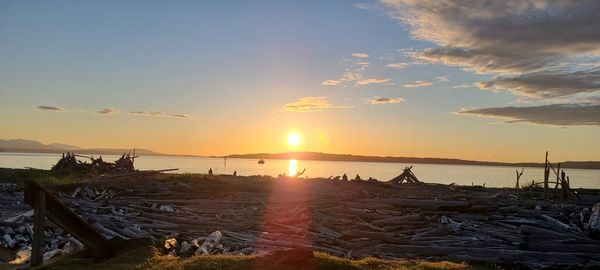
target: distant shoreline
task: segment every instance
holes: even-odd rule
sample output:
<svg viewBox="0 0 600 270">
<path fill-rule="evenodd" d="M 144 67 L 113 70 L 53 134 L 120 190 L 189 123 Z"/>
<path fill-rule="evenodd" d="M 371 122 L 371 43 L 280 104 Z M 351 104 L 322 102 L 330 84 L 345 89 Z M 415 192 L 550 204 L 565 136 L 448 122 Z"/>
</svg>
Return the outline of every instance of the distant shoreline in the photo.
<svg viewBox="0 0 600 270">
<path fill-rule="evenodd" d="M 467 160 L 447 158 L 433 158 L 378 156 L 371 156 L 344 154 L 332 154 L 313 152 L 298 152 L 276 153 L 237 154 L 222 156 L 203 156 L 197 155 L 165 154 L 143 149 L 136 149 L 136 155 L 164 157 L 195 157 L 218 158 L 261 159 L 284 160 L 294 159 L 301 160 L 326 161 L 364 162 L 387 163 L 424 164 L 461 165 L 486 166 L 512 167 L 519 168 L 524 167 L 535 168 L 544 167 L 544 163 L 528 162 L 522 162 L 512 163 L 504 162 L 482 161 Z M 60 154 L 70 152 L 81 155 L 121 155 L 129 151 L 124 149 L 77 149 L 69 150 L 47 149 L 5 149 L 0 149 L 0 153 Z M 600 161 L 565 161 L 561 163 L 561 168 L 578 169 L 585 169 L 600 170 Z"/>
<path fill-rule="evenodd" d="M 291 159 L 304 160 L 327 161 L 340 161 L 363 162 L 389 163 L 428 164 L 459 165 L 490 166 L 511 167 L 533 167 L 535 168 L 544 167 L 544 163 L 526 162 L 513 163 L 501 162 L 479 161 L 445 158 L 426 158 L 410 157 L 372 156 L 331 154 L 312 152 L 290 152 L 288 153 L 271 154 L 267 153 L 247 154 L 241 154 L 222 156 L 219 158 L 235 158 L 258 159 Z M 561 163 L 561 168 L 578 169 L 592 169 L 596 170 L 600 169 L 600 161 L 565 161 Z"/>
</svg>

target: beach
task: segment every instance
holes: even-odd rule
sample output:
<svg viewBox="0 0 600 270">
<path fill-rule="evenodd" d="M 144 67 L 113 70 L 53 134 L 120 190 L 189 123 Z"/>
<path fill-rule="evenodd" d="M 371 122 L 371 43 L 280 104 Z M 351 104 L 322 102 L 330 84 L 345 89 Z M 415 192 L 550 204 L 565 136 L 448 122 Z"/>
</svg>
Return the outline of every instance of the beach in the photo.
<svg viewBox="0 0 600 270">
<path fill-rule="evenodd" d="M 576 189 L 579 198 L 543 200 L 540 188 L 523 189 L 517 194 L 516 189 L 432 184 L 398 184 L 370 181 L 347 181 L 318 178 L 271 177 L 191 174 L 155 174 L 91 180 L 48 186 L 57 197 L 86 220 L 106 238 L 149 238 L 159 242 L 173 237 L 180 243 L 201 242 L 217 231 L 222 235 L 221 246 L 214 249 L 214 253 L 233 255 L 265 254 L 278 250 L 308 249 L 347 258 L 376 257 L 386 259 L 411 259 L 420 258 L 532 268 L 560 266 L 590 266 L 599 260 L 600 241 L 585 231 L 592 208 L 600 197 L 600 191 L 592 189 Z M 20 183 L 2 194 L 5 202 L 2 206 L 2 220 L 28 209 L 19 201 Z M 176 255 L 187 256 L 177 249 L 169 251 Z M 25 217 L 21 223 L 30 221 L 31 217 Z"/>
</svg>

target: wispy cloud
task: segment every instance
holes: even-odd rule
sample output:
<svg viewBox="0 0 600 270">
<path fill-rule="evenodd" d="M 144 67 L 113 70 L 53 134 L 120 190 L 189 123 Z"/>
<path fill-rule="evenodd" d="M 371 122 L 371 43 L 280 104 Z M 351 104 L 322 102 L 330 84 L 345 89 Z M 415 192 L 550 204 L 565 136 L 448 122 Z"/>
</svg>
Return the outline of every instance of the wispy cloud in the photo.
<svg viewBox="0 0 600 270">
<path fill-rule="evenodd" d="M 453 89 L 468 88 L 478 87 L 478 85 L 474 83 L 469 83 L 471 84 L 463 84 L 452 86 Z"/>
<path fill-rule="evenodd" d="M 369 54 L 365 53 L 354 53 L 350 56 L 357 58 L 360 58 L 364 59 L 369 57 Z"/>
<path fill-rule="evenodd" d="M 464 109 L 460 110 L 457 114 L 478 116 L 483 117 L 503 118 L 508 123 L 524 122 L 538 124 L 562 126 L 577 125 L 587 125 L 600 126 L 600 105 L 595 105 L 559 104 L 524 107 L 494 107 L 486 108 Z"/>
<path fill-rule="evenodd" d="M 185 114 L 171 114 L 166 112 L 156 111 L 132 111 L 128 113 L 132 115 L 144 116 L 163 117 L 171 117 L 187 119 L 192 119 L 193 117 L 189 115 Z"/>
<path fill-rule="evenodd" d="M 342 82 L 339 80 L 326 80 L 321 83 L 322 85 L 331 86 L 336 86 L 340 84 Z"/>
<path fill-rule="evenodd" d="M 348 66 L 342 74 L 338 79 L 329 79 L 321 82 L 322 85 L 329 86 L 338 86 L 349 87 L 364 86 L 372 84 L 379 84 L 386 83 L 386 85 L 391 83 L 391 79 L 387 78 L 377 78 L 367 77 L 365 74 L 371 63 L 363 60 L 369 55 L 354 54 L 352 55 L 358 59 L 346 59 L 340 63 Z"/>
<path fill-rule="evenodd" d="M 410 64 L 403 62 L 398 62 L 396 63 L 391 63 L 387 65 L 387 67 L 396 69 L 400 69 L 408 67 Z"/>
<path fill-rule="evenodd" d="M 426 81 L 425 81 L 418 80 L 411 83 L 405 84 L 404 87 L 411 88 L 422 87 L 429 86 L 433 84 L 432 82 Z"/>
<path fill-rule="evenodd" d="M 315 112 L 322 111 L 328 109 L 332 109 L 349 108 L 350 106 L 337 105 L 333 105 L 325 96 L 320 96 L 316 97 L 303 97 L 296 101 L 284 104 L 281 108 L 281 110 L 291 112 Z"/>
<path fill-rule="evenodd" d="M 368 100 L 367 103 L 371 105 L 372 105 L 391 104 L 403 102 L 406 100 L 404 99 L 399 97 L 395 98 L 379 97 L 373 97 Z"/>
<path fill-rule="evenodd" d="M 188 119 L 192 119 L 193 117 L 191 115 L 185 114 L 172 114 L 169 116 L 180 118 Z"/>
<path fill-rule="evenodd" d="M 356 64 L 364 68 L 366 68 L 370 66 L 370 62 L 360 61 L 362 62 L 357 62 Z"/>
<path fill-rule="evenodd" d="M 165 112 L 156 111 L 152 112 L 148 111 L 131 111 L 130 114 L 134 115 L 151 116 L 168 116 L 169 114 Z"/>
<path fill-rule="evenodd" d="M 363 85 L 376 84 L 380 84 L 385 83 L 391 81 L 391 79 L 385 78 L 369 78 L 365 79 L 361 79 L 356 81 L 356 84 L 361 86 Z"/>
<path fill-rule="evenodd" d="M 320 83 L 323 85 L 330 86 L 336 86 L 340 85 L 345 87 L 352 86 L 363 86 L 371 84 L 375 84 L 390 83 L 392 80 L 388 78 L 369 78 L 364 75 L 364 71 L 369 67 L 370 62 L 351 62 L 354 68 L 347 68 L 340 78 L 335 80 L 326 80 Z"/>
<path fill-rule="evenodd" d="M 447 82 L 451 81 L 448 79 L 451 77 L 447 76 L 438 76 L 434 78 L 441 82 Z"/>
<path fill-rule="evenodd" d="M 41 105 L 36 107 L 38 108 L 37 109 L 43 110 L 58 111 L 66 111 L 62 108 L 53 106 Z"/>
<path fill-rule="evenodd" d="M 106 108 L 102 109 L 96 112 L 99 114 L 107 115 L 110 114 L 118 113 L 120 111 L 117 109 L 109 108 Z"/>
<path fill-rule="evenodd" d="M 353 6 L 356 8 L 373 11 L 379 11 L 381 10 L 381 6 L 372 4 L 370 3 L 362 2 L 358 2 L 360 3 L 355 3 Z"/>
</svg>

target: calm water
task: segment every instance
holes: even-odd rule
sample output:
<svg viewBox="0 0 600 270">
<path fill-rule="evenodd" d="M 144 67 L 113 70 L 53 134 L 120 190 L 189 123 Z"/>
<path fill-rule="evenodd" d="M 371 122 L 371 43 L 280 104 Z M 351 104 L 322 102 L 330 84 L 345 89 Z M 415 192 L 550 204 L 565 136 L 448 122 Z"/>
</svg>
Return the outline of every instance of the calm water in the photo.
<svg viewBox="0 0 600 270">
<path fill-rule="evenodd" d="M 226 165 L 223 158 L 191 157 L 173 157 L 143 156 L 135 160 L 135 167 L 142 170 L 178 168 L 178 173 L 206 173 L 211 167 L 215 174 L 225 173 L 230 175 L 235 169 L 239 175 L 267 175 L 276 176 L 284 173 L 288 175 L 306 169 L 305 176 L 312 177 L 326 177 L 346 174 L 352 179 L 357 173 L 364 179 L 371 177 L 381 180 L 388 180 L 400 174 L 405 166 L 414 165 L 413 171 L 420 180 L 425 182 L 450 184 L 455 183 L 461 185 L 483 185 L 497 187 L 513 187 L 515 182 L 515 168 L 509 167 L 424 164 L 410 164 L 332 161 L 274 160 L 266 160 L 265 164 L 258 164 L 256 159 L 227 159 Z M 4 153 L 0 153 L 0 167 L 13 168 L 34 167 L 32 168 L 48 169 L 60 158 L 61 154 Z M 570 178 L 572 187 L 600 188 L 600 170 L 565 169 Z M 540 181 L 543 177 L 543 168 L 526 168 L 520 182 L 523 183 L 533 180 Z M 118 156 L 104 155 L 103 159 L 107 161 L 117 160 Z"/>
</svg>

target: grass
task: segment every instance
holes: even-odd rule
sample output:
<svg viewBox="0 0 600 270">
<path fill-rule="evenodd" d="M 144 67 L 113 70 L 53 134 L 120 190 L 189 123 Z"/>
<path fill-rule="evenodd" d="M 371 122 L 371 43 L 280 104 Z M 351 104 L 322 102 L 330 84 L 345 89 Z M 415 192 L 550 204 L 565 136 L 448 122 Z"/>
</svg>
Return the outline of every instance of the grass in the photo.
<svg viewBox="0 0 600 270">
<path fill-rule="evenodd" d="M 123 270 L 127 269 L 140 270 L 254 270 L 263 270 L 290 269 L 292 265 L 275 265 L 261 256 L 233 256 L 223 255 L 195 256 L 188 258 L 158 255 L 152 248 L 146 245 L 142 247 L 138 247 L 124 252 L 119 252 L 119 256 L 100 262 L 96 262 L 91 259 L 78 256 L 70 256 L 49 265 L 35 268 L 37 270 L 57 270 L 61 269 L 68 270 L 82 269 L 95 270 Z M 453 270 L 474 269 L 465 263 L 442 262 L 432 262 L 421 260 L 385 260 L 373 258 L 367 258 L 359 260 L 353 260 L 337 257 L 319 252 L 314 252 L 315 259 L 312 267 L 306 268 L 312 270 L 439 270 Z"/>
<path fill-rule="evenodd" d="M 185 259 L 167 256 L 154 257 L 150 259 L 145 263 L 136 267 L 137 269 L 160 270 L 158 269 L 173 270 L 230 270 L 261 269 L 290 269 L 291 265 L 273 265 L 268 261 L 262 260 L 256 256 L 231 256 L 217 255 L 215 256 L 196 256 Z M 341 258 L 318 252 L 315 252 L 315 264 L 308 269 L 315 270 L 421 270 L 456 270 L 469 269 L 469 265 L 449 262 L 431 262 L 419 260 L 384 260 L 373 258 L 367 258 L 359 260 L 353 260 Z"/>
<path fill-rule="evenodd" d="M 34 180 L 38 182 L 43 185 L 58 185 L 78 183 L 79 179 L 78 177 L 68 174 L 62 174 L 54 173 L 48 170 L 28 169 L 14 169 L 0 168 L 0 182 L 6 183 L 10 183 L 23 184 L 27 180 Z"/>
</svg>

